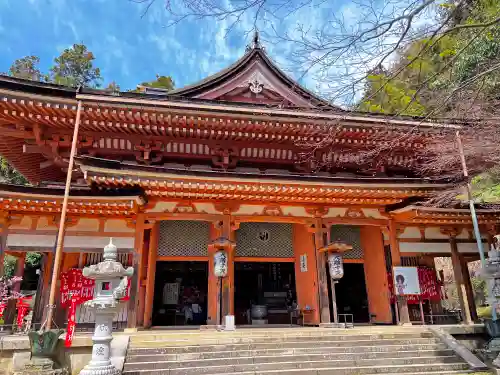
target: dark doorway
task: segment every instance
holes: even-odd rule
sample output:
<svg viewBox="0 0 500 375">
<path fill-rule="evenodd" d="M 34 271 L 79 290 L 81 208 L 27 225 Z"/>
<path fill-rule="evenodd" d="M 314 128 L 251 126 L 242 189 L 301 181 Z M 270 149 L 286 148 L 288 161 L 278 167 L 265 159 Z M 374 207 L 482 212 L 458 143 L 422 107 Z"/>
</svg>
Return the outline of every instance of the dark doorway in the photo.
<svg viewBox="0 0 500 375">
<path fill-rule="evenodd" d="M 366 323 L 370 321 L 369 314 L 368 299 L 366 289 L 365 277 L 363 264 L 351 263 L 344 263 L 344 276 L 336 285 L 336 297 L 339 314 L 353 314 L 354 323 Z M 331 279 L 328 273 L 328 284 L 329 294 L 331 297 Z M 330 304 L 331 318 L 333 322 L 333 308 L 331 298 L 330 299 Z M 343 322 L 342 317 L 339 322 Z"/>
<path fill-rule="evenodd" d="M 290 317 L 288 309 L 296 300 L 295 277 L 294 262 L 235 262 L 235 317 L 237 325 L 256 324 L 256 320 L 251 318 L 252 306 L 265 306 L 267 310 L 267 317 L 260 319 L 265 324 L 290 324 Z"/>
<path fill-rule="evenodd" d="M 181 261 L 177 262 L 158 262 L 156 266 L 155 283 L 155 289 L 153 309 L 153 326 L 159 326 L 200 325 L 206 325 L 207 315 L 208 269 L 208 262 L 188 262 Z"/>
</svg>

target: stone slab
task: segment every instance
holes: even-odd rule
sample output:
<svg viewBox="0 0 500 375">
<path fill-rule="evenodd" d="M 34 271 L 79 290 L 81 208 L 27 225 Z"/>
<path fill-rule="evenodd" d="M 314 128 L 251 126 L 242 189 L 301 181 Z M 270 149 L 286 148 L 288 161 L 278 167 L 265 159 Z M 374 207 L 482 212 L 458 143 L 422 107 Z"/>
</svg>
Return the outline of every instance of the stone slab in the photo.
<svg viewBox="0 0 500 375">
<path fill-rule="evenodd" d="M 455 339 L 451 335 L 440 328 L 431 327 L 431 330 L 451 349 L 460 357 L 466 361 L 472 370 L 484 370 L 489 368 L 468 349 L 463 345 L 461 344 Z"/>
<path fill-rule="evenodd" d="M 127 350 L 129 345 L 130 336 L 124 335 L 114 336 L 111 342 L 111 361 L 114 366 L 120 371 L 122 371 L 124 366 L 125 360 L 127 354 Z"/>
</svg>

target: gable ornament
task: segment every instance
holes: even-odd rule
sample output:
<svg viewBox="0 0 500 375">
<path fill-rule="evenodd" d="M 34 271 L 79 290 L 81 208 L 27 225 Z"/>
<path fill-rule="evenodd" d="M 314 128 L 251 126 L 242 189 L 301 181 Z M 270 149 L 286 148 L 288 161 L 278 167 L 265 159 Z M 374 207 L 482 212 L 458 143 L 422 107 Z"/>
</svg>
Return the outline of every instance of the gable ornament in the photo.
<svg viewBox="0 0 500 375">
<path fill-rule="evenodd" d="M 262 92 L 263 90 L 263 84 L 258 78 L 254 78 L 249 81 L 249 87 L 251 92 L 255 94 L 258 94 Z"/>
</svg>

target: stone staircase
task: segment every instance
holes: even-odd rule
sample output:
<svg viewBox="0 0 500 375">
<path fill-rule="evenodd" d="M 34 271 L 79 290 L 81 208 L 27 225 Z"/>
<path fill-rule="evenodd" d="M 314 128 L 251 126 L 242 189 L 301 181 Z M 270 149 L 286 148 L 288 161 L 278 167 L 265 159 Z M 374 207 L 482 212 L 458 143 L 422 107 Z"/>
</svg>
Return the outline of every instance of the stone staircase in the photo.
<svg viewBox="0 0 500 375">
<path fill-rule="evenodd" d="M 402 328 L 398 327 L 365 327 L 347 330 L 310 328 L 254 329 L 240 329 L 234 332 L 192 331 L 175 332 L 171 331 L 141 332 L 131 337 L 124 368 L 124 375 L 152 375 L 233 374 L 326 375 L 394 374 L 438 374 L 442 375 L 465 374 L 468 368 L 467 364 L 429 331 L 421 327 Z"/>
</svg>

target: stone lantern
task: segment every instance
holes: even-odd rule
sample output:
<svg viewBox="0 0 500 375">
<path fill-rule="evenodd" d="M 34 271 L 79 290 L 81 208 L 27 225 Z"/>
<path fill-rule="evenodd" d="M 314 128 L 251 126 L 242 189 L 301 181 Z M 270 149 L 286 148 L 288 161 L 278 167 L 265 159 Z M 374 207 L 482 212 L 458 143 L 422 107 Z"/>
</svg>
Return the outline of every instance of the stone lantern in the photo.
<svg viewBox="0 0 500 375">
<path fill-rule="evenodd" d="M 128 284 L 128 278 L 132 276 L 134 271 L 132 267 L 125 269 L 121 263 L 117 261 L 117 248 L 110 238 L 110 242 L 104 249 L 103 261 L 95 265 L 83 268 L 83 276 L 95 280 L 94 298 L 84 304 L 95 311 L 95 327 L 94 334 L 92 338 L 93 343 L 92 356 L 91 360 L 80 373 L 80 375 L 114 375 L 121 374 L 120 370 L 113 366 L 110 360 L 110 344 L 112 340 L 112 325 L 113 319 L 120 307 L 120 300 L 126 296 Z"/>
<path fill-rule="evenodd" d="M 492 309 L 492 315 L 493 319 L 485 319 L 484 323 L 488 333 L 493 339 L 488 343 L 487 348 L 490 352 L 498 352 L 500 349 L 500 322 L 497 318 L 500 313 L 500 235 L 496 235 L 494 244 L 491 246 L 486 263 L 480 271 L 481 276 L 485 279 L 488 286 L 489 295 L 488 302 Z M 500 355 L 492 362 L 496 367 L 500 369 Z"/>
<path fill-rule="evenodd" d="M 220 237 L 212 241 L 210 245 L 214 254 L 213 264 L 214 268 L 213 273 L 218 279 L 217 309 L 217 326 L 222 326 L 222 312 L 223 298 L 228 298 L 228 292 L 223 293 L 223 278 L 227 277 L 228 270 L 229 254 L 234 250 L 235 244 L 234 242 L 224 237 Z M 228 316 L 225 317 L 225 330 L 234 330 L 234 316 Z M 229 301 L 227 301 L 227 305 L 229 305 Z"/>
<path fill-rule="evenodd" d="M 344 275 L 343 262 L 342 254 L 347 251 L 351 250 L 353 248 L 352 246 L 340 241 L 336 241 L 318 250 L 321 253 L 327 253 L 328 257 L 329 272 L 331 279 L 331 296 L 333 309 L 334 325 L 336 327 L 345 327 L 345 324 L 340 325 L 338 317 L 338 310 L 336 300 L 335 286 Z"/>
</svg>

